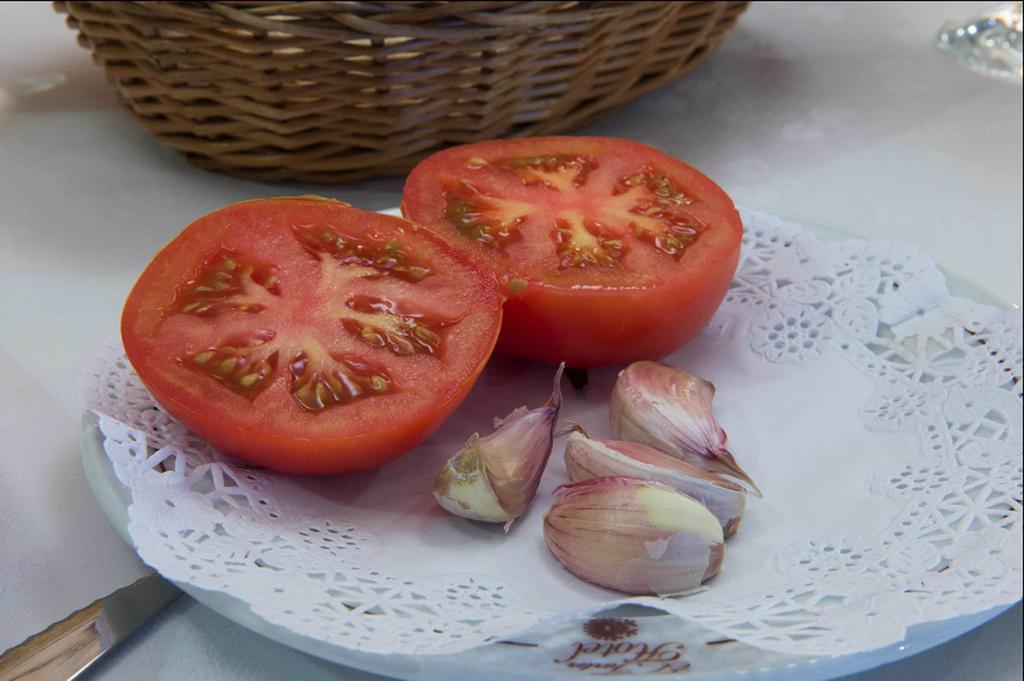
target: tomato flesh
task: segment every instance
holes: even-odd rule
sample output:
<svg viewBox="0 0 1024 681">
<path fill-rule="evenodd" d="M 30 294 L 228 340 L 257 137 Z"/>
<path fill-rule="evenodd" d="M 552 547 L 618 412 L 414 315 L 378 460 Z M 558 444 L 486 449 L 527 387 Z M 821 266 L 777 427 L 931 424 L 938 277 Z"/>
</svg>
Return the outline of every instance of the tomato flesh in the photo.
<svg viewBox="0 0 1024 681">
<path fill-rule="evenodd" d="M 306 198 L 251 201 L 223 208 L 194 222 L 160 252 L 142 274 L 128 298 L 122 318 L 122 336 L 128 358 L 157 401 L 186 426 L 225 452 L 278 471 L 314 474 L 340 473 L 378 466 L 412 449 L 453 411 L 476 380 L 495 343 L 501 319 L 501 298 L 486 274 L 434 233 L 401 219 L 360 211 L 340 202 Z"/>
<path fill-rule="evenodd" d="M 551 137 L 493 141 L 461 146 L 434 154 L 414 168 L 405 186 L 402 209 L 407 217 L 444 235 L 490 272 L 508 298 L 498 351 L 510 355 L 584 368 L 662 357 L 692 339 L 709 320 L 725 296 L 738 262 L 743 226 L 730 198 L 705 175 L 676 159 L 639 143 L 605 138 Z"/>
</svg>

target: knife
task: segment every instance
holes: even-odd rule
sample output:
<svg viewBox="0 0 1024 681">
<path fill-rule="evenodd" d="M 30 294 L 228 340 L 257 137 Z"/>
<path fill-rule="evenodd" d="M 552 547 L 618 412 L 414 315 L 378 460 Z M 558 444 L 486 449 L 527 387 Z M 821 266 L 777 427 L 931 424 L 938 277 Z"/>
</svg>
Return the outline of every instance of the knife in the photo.
<svg viewBox="0 0 1024 681">
<path fill-rule="evenodd" d="M 0 681 L 59 681 L 75 679 L 99 658 L 129 637 L 147 621 L 183 593 L 172 584 L 157 574 L 153 573 L 90 604 L 4 652 L 0 657 Z"/>
</svg>

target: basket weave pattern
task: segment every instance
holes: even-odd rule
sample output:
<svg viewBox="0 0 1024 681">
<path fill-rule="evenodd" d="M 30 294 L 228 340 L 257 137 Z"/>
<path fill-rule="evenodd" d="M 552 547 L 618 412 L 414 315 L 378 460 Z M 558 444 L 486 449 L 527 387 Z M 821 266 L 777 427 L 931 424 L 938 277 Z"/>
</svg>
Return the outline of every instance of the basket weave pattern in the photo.
<svg viewBox="0 0 1024 681">
<path fill-rule="evenodd" d="M 113 81 L 123 101 L 142 126 L 198 166 L 246 178 L 269 181 L 344 182 L 368 176 L 402 174 L 423 157 L 445 146 L 499 137 L 551 134 L 582 125 L 691 70 L 719 44 L 748 3 L 742 2 L 59 2 L 54 4 Z"/>
</svg>

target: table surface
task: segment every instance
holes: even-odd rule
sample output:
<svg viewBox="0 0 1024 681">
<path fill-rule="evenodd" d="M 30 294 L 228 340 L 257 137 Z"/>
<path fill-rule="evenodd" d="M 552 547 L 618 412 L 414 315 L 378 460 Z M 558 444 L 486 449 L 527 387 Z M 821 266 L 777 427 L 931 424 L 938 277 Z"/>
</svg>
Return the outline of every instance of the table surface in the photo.
<svg viewBox="0 0 1024 681">
<path fill-rule="evenodd" d="M 116 331 L 123 298 L 151 255 L 193 218 L 230 202 L 261 196 L 313 192 L 339 195 L 362 208 L 379 209 L 397 204 L 401 182 L 394 178 L 334 188 L 248 183 L 193 169 L 134 125 L 119 107 L 112 88 L 47 3 L 4 3 L 0 5 L 0 346 L 0 436 L 3 452 L 0 485 L 0 651 L 144 573 L 145 567 L 111 530 L 86 486 L 78 456 L 79 402 L 76 370 L 83 356 Z M 1018 306 L 1022 290 L 1022 87 L 972 74 L 932 48 L 939 25 L 988 7 L 983 3 L 753 5 L 719 50 L 693 74 L 578 132 L 640 139 L 685 159 L 714 177 L 740 204 L 815 218 L 865 236 L 909 243 Z M 383 679 L 316 659 L 257 636 L 184 597 L 98 666 L 95 679 Z M 1019 604 L 994 621 L 938 649 L 850 679 L 1007 680 L 1020 678 L 1022 613 Z"/>
</svg>

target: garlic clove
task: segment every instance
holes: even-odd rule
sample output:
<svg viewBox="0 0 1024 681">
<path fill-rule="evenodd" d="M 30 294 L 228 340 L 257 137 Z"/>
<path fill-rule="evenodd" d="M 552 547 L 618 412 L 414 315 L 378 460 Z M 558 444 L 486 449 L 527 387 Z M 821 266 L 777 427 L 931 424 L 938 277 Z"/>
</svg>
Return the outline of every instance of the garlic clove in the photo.
<svg viewBox="0 0 1024 681">
<path fill-rule="evenodd" d="M 615 438 L 649 445 L 670 455 L 678 457 L 706 470 L 734 477 L 748 484 L 758 496 L 762 496 L 758 486 L 739 465 L 727 447 L 727 435 L 712 413 L 712 403 L 715 393 L 714 384 L 689 373 L 657 362 L 642 361 L 631 364 L 618 375 L 610 402 L 610 421 Z"/>
<path fill-rule="evenodd" d="M 556 372 L 551 395 L 544 406 L 531 410 L 520 407 L 500 421 L 496 419 L 496 431 L 486 438 L 481 439 L 482 461 L 488 477 L 503 507 L 515 518 L 523 514 L 534 496 L 552 449 L 554 429 L 558 418 L 562 399 L 560 383 L 564 364 Z"/>
<path fill-rule="evenodd" d="M 553 435 L 561 404 L 560 380 L 564 368 L 563 364 L 556 372 L 551 396 L 544 406 L 534 409 L 519 407 L 503 419 L 495 419 L 496 430 L 486 437 L 472 436 L 461 451 L 448 461 L 435 481 L 432 492 L 439 504 L 455 515 L 481 521 L 506 523 L 506 531 L 514 519 L 524 514 L 535 494 L 552 449 Z"/>
<path fill-rule="evenodd" d="M 717 518 L 726 537 L 733 535 L 740 524 L 746 501 L 746 490 L 732 481 L 650 447 L 639 443 L 593 439 L 580 432 L 574 432 L 566 440 L 564 453 L 566 468 L 571 480 L 578 481 L 599 477 L 612 476 L 630 477 L 661 482 L 699 501 Z"/>
<path fill-rule="evenodd" d="M 509 522 L 514 518 L 502 506 L 481 464 L 478 445 L 480 437 L 474 433 L 459 453 L 452 457 L 443 469 L 434 483 L 433 494 L 438 503 L 450 513 L 470 519 L 496 523 Z"/>
<path fill-rule="evenodd" d="M 724 536 L 719 521 L 699 502 L 661 483 L 625 477 L 599 477 L 562 486 L 556 490 L 556 500 L 544 519 L 544 539 L 553 555 L 571 572 L 586 581 L 627 593 L 667 595 L 679 594 L 694 590 L 720 570 L 724 556 Z"/>
</svg>

